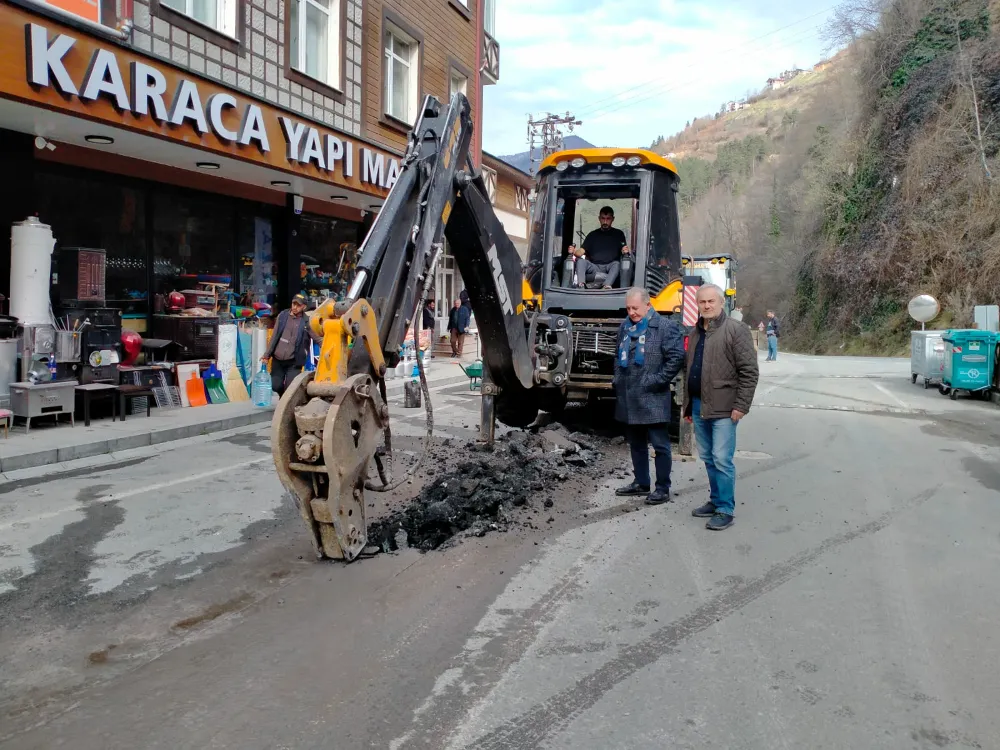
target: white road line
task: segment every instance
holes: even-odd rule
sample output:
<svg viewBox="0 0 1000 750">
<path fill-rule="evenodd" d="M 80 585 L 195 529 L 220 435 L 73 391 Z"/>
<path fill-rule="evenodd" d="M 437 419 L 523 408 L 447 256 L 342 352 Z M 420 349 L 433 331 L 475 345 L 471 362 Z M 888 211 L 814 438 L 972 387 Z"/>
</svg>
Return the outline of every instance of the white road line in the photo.
<svg viewBox="0 0 1000 750">
<path fill-rule="evenodd" d="M 875 388 L 892 399 L 903 408 L 909 409 L 910 405 L 890 391 L 883 385 L 877 382 L 870 381 Z"/>
<path fill-rule="evenodd" d="M 272 457 L 268 456 L 230 465 L 220 468 L 193 475 L 180 477 L 171 480 L 99 497 L 94 502 L 107 502 L 118 501 L 143 494 L 157 491 L 181 484 L 193 482 L 230 472 L 258 464 L 273 461 Z M 30 524 L 46 520 L 82 508 L 81 504 L 75 503 L 55 510 L 0 524 L 0 533 L 21 524 Z"/>
</svg>

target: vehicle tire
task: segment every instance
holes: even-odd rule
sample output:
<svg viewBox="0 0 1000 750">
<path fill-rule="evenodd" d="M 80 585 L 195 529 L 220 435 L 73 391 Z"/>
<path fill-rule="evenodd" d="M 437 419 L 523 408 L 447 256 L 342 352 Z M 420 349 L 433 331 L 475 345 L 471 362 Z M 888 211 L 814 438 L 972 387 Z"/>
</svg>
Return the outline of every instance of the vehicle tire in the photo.
<svg viewBox="0 0 1000 750">
<path fill-rule="evenodd" d="M 566 406 L 567 402 L 566 393 L 559 391 L 552 393 L 543 393 L 539 395 L 538 404 L 539 409 L 555 416 L 562 414 Z"/>
<path fill-rule="evenodd" d="M 925 378 L 923 382 L 924 389 L 929 389 L 930 385 L 929 379 Z"/>
<path fill-rule="evenodd" d="M 911 383 L 915 384 L 916 380 L 918 376 L 916 373 L 911 373 Z M 926 379 L 925 382 L 926 384 Z"/>
<path fill-rule="evenodd" d="M 950 399 L 954 401 L 958 399 L 957 398 L 958 393 L 957 389 L 952 389 L 950 393 Z"/>
<path fill-rule="evenodd" d="M 949 387 L 943 383 L 938 385 L 938 389 L 940 394 L 943 395 L 947 395 L 949 392 Z"/>
<path fill-rule="evenodd" d="M 527 427 L 535 421 L 539 412 L 537 394 L 522 391 L 506 395 L 502 393 L 496 397 L 495 406 L 495 415 L 497 420 L 510 427 L 519 429 Z"/>
</svg>

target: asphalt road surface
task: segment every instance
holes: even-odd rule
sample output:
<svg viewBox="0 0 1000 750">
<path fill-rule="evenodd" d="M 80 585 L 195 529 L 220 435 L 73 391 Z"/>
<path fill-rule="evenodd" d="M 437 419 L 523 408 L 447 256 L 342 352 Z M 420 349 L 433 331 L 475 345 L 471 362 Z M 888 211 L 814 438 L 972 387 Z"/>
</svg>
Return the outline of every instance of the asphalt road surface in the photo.
<svg viewBox="0 0 1000 750">
<path fill-rule="evenodd" d="M 729 531 L 710 532 L 689 511 L 705 500 L 707 483 L 698 461 L 674 461 L 675 503 L 651 509 L 613 497 L 620 477 L 557 496 L 551 522 L 538 531 L 486 535 L 423 555 L 411 550 L 344 565 L 317 562 L 273 475 L 266 430 L 243 430 L 78 468 L 50 467 L 0 487 L 0 748 L 436 748 L 1000 748 L 999 599 L 993 573 L 1000 565 L 1000 416 L 993 404 L 965 399 L 955 402 L 910 382 L 907 361 L 782 355 L 777 363 L 764 363 L 754 409 L 739 429 L 737 522 Z M 476 396 L 460 386 L 434 393 L 436 424 L 445 435 L 471 439 L 478 421 Z M 419 436 L 423 415 L 394 406 L 398 434 Z M 627 452 L 617 447 L 610 464 L 627 466 Z M 378 498 L 376 512 L 400 498 Z"/>
</svg>

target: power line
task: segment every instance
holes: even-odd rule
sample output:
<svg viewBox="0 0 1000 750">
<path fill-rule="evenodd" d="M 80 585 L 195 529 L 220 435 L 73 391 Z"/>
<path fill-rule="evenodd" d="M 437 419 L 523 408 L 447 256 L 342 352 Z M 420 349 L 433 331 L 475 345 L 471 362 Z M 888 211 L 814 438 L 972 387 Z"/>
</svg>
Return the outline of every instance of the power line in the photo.
<svg viewBox="0 0 1000 750">
<path fill-rule="evenodd" d="M 718 53 L 721 57 L 728 56 L 728 54 L 745 48 L 779 33 L 832 10 L 838 6 L 832 6 L 825 9 L 799 19 L 793 22 Z M 586 115 L 593 111 L 598 111 L 604 108 L 603 103 L 613 100 L 617 100 L 623 95 L 652 85 L 661 84 L 661 79 L 651 79 L 612 95 L 595 101 L 579 110 L 581 116 Z M 698 67 L 698 63 L 693 63 L 673 71 L 673 74 Z M 809 31 L 816 31 L 819 27 L 815 27 Z"/>
<path fill-rule="evenodd" d="M 589 122 L 637 105 L 661 95 L 681 90 L 696 84 L 704 84 L 702 80 L 694 79 L 678 84 L 663 83 L 658 87 L 639 96 L 629 97 L 591 111 L 588 115 Z M 789 41 L 800 41 L 810 38 L 818 38 L 819 29 L 813 29 Z"/>
</svg>

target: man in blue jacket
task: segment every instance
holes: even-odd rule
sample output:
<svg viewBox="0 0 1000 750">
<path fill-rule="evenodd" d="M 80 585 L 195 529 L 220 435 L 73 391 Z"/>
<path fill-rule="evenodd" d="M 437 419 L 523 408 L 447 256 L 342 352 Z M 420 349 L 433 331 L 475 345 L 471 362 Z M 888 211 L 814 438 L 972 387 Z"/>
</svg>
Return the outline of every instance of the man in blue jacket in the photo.
<svg viewBox="0 0 1000 750">
<path fill-rule="evenodd" d="M 626 424 L 635 481 L 616 490 L 618 496 L 648 495 L 645 504 L 656 505 L 670 501 L 670 478 L 672 463 L 668 429 L 672 397 L 670 386 L 684 362 L 683 332 L 675 319 L 662 317 L 651 307 L 649 295 L 643 288 L 633 287 L 626 294 L 627 319 L 621 325 L 618 336 L 618 351 L 615 363 L 614 382 L 616 397 L 616 419 Z M 650 493 L 648 444 L 654 447 L 656 475 L 655 489 Z"/>
<path fill-rule="evenodd" d="M 309 355 L 310 340 L 322 344 L 322 337 L 313 332 L 306 317 L 307 301 L 303 295 L 297 293 L 292 300 L 290 309 L 281 312 L 278 316 L 268 347 L 261 358 L 262 362 L 271 361 L 272 388 L 280 396 L 302 370 Z"/>
</svg>

